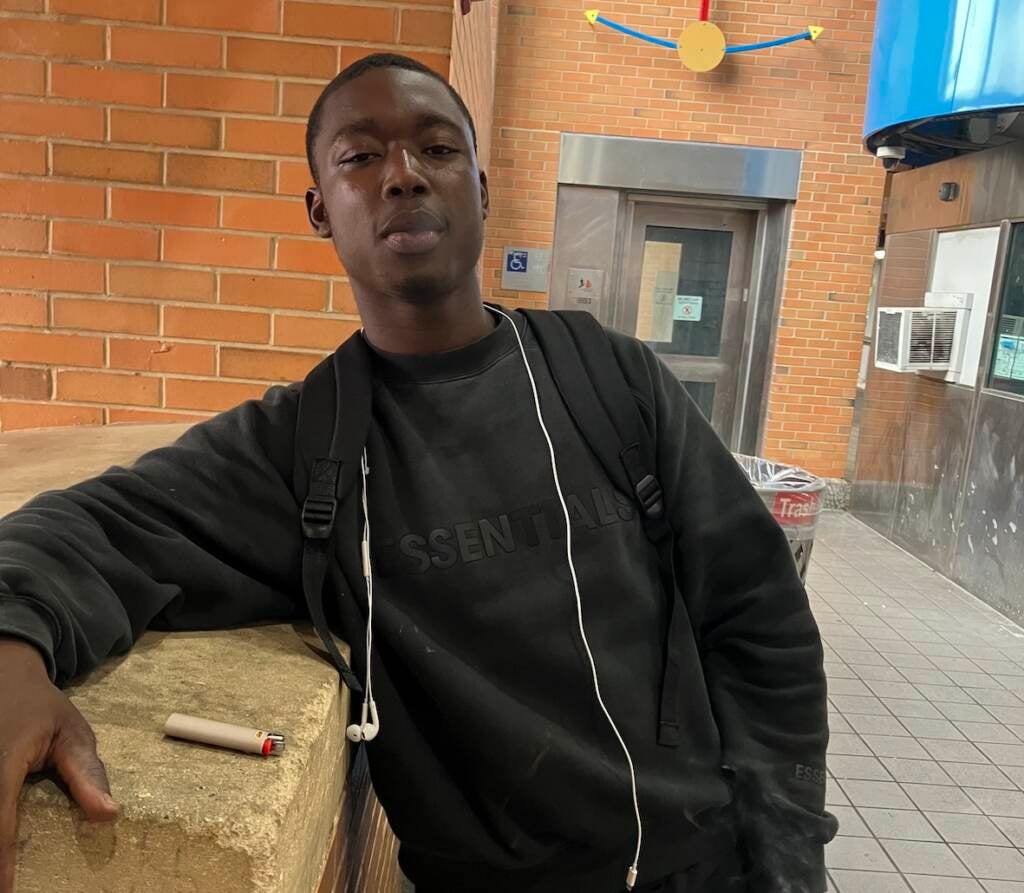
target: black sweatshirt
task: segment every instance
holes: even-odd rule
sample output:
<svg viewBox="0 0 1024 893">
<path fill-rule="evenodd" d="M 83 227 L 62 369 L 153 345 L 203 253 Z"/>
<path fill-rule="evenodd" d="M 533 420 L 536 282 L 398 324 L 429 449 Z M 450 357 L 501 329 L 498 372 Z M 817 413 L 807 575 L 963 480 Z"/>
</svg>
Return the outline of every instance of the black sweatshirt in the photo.
<svg viewBox="0 0 1024 893">
<path fill-rule="evenodd" d="M 636 829 L 626 760 L 595 698 L 565 553 L 565 528 L 527 378 L 510 323 L 503 319 L 492 334 L 463 349 L 426 357 L 374 355 L 373 418 L 368 442 L 370 522 L 375 570 L 373 687 L 382 730 L 367 746 L 374 786 L 401 844 L 400 863 L 414 884 L 458 893 L 619 893 L 634 852 Z M 616 491 L 567 414 L 537 346 L 522 327 L 570 513 L 585 625 L 604 699 L 635 761 L 644 831 L 639 883 L 649 883 L 730 848 L 738 832 L 760 874 L 752 891 L 824 891 L 823 845 L 835 832 L 835 820 L 824 811 L 826 696 L 820 638 L 784 538 L 730 455 L 667 369 L 636 340 L 611 332 L 614 350 L 651 377 L 633 390 L 656 395 L 647 411 L 656 431 L 658 468 L 679 550 L 680 585 L 693 634 L 682 650 L 686 687 L 680 714 L 684 742 L 675 749 L 656 744 L 666 625 L 666 594 L 661 591 L 655 554 L 631 499 Z M 64 491 L 45 493 L 0 522 L 0 631 L 27 639 L 43 650 L 54 678 L 60 683 L 127 649 L 145 628 L 210 628 L 302 616 L 300 511 L 291 486 L 299 389 L 281 387 L 190 429 L 175 443 Z M 327 613 L 353 650 L 353 669 L 364 680 L 366 603 L 359 556 L 361 510 L 353 497 L 341 509 Z"/>
</svg>

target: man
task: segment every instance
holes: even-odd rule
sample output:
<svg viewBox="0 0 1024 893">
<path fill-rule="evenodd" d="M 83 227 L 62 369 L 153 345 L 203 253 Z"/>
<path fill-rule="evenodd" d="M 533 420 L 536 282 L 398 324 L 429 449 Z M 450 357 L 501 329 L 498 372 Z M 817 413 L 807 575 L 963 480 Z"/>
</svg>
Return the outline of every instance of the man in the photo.
<svg viewBox="0 0 1024 893">
<path fill-rule="evenodd" d="M 661 747 L 656 734 L 667 600 L 634 504 L 614 488 L 572 422 L 523 320 L 483 306 L 476 272 L 489 200 L 486 175 L 477 168 L 473 125 L 463 102 L 442 79 L 409 58 L 377 55 L 348 68 L 327 87 L 310 116 L 307 146 L 314 184 L 306 196 L 315 232 L 332 240 L 352 283 L 372 356 L 373 391 L 366 491 L 373 530 L 373 689 L 380 730 L 366 745 L 374 785 L 402 846 L 400 862 L 420 893 L 620 893 L 638 844 L 630 771 L 634 768 L 643 835 L 637 891 L 824 891 L 822 851 L 836 824 L 823 810 L 827 725 L 820 639 L 784 539 L 733 461 L 667 370 L 638 341 L 611 333 L 615 354 L 644 370 L 667 513 L 678 538 L 680 585 L 688 620 L 679 747 Z M 88 725 L 55 686 L 129 647 L 145 627 L 194 628 L 287 618 L 303 613 L 298 507 L 291 483 L 299 386 L 277 389 L 190 430 L 176 444 L 64 491 L 45 494 L 0 523 L 0 712 L 0 890 L 10 890 L 16 798 L 26 772 L 53 765 L 91 819 L 117 815 Z M 335 628 L 352 645 L 355 671 L 365 679 L 367 593 L 361 586 L 358 499 L 347 500 L 334 547 Z M 549 460 L 523 360 L 528 356 L 571 520 L 573 569 L 603 699 L 623 738 L 619 743 L 600 709 L 581 635 Z"/>
</svg>

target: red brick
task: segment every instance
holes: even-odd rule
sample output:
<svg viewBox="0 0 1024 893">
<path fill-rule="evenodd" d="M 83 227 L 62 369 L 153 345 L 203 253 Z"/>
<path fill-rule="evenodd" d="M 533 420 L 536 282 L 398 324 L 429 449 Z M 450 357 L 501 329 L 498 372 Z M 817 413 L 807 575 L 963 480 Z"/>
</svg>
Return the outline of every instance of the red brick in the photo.
<svg viewBox="0 0 1024 893">
<path fill-rule="evenodd" d="M 277 190 L 279 194 L 295 196 L 304 196 L 308 188 L 312 186 L 313 182 L 307 162 L 287 162 L 283 161 L 278 163 L 279 167 Z"/>
<path fill-rule="evenodd" d="M 162 156 L 158 153 L 117 149 L 84 147 L 75 145 L 55 144 L 53 148 L 53 173 L 58 176 L 78 177 L 108 181 L 125 181 L 151 183 L 160 183 L 162 176 Z"/>
<path fill-rule="evenodd" d="M 87 407 L 60 405 L 48 403 L 8 403 L 0 403 L 0 428 L 7 431 L 55 427 L 70 427 L 86 425 L 98 425 L 102 423 L 102 410 L 97 407 Z"/>
<path fill-rule="evenodd" d="M 0 218 L 0 250 L 26 251 L 41 252 L 46 250 L 47 241 L 46 224 L 44 220 L 18 218 Z"/>
<path fill-rule="evenodd" d="M 139 334 L 157 334 L 159 327 L 159 306 L 149 303 L 135 303 L 54 297 L 53 302 L 53 327 L 58 328 Z"/>
<path fill-rule="evenodd" d="M 223 226 L 232 229 L 303 235 L 311 231 L 304 202 L 290 199 L 256 198 L 225 196 L 223 200 Z"/>
<path fill-rule="evenodd" d="M 169 73 L 167 77 L 167 106 L 172 108 L 197 109 L 271 114 L 275 113 L 275 83 L 271 80 L 218 76 Z"/>
<path fill-rule="evenodd" d="M 297 353 L 268 350 L 256 350 L 225 347 L 221 349 L 220 372 L 222 377 L 252 379 L 276 382 L 293 382 L 303 380 L 310 370 L 323 359 L 323 353 Z"/>
<path fill-rule="evenodd" d="M 274 192 L 274 162 L 214 156 L 186 155 L 169 154 L 167 161 L 167 184 L 174 186 L 183 186 L 218 190 L 222 189 L 252 192 Z"/>
<path fill-rule="evenodd" d="M 198 375 L 214 375 L 216 359 L 216 348 L 212 345 L 176 342 L 164 340 L 151 340 L 111 338 L 109 342 L 109 368 L 118 369 Z"/>
<path fill-rule="evenodd" d="M 0 324 L 45 327 L 47 320 L 47 305 L 45 296 L 11 292 L 0 292 Z"/>
<path fill-rule="evenodd" d="M 206 381 L 168 378 L 166 382 L 165 405 L 169 408 L 220 411 L 229 409 L 249 399 L 261 399 L 267 389 L 264 384 L 247 384 L 232 382 Z"/>
<path fill-rule="evenodd" d="M 331 240 L 312 240 L 278 239 L 275 269 L 286 271 L 314 273 L 329 275 L 344 275 L 344 270 L 338 258 Z"/>
<path fill-rule="evenodd" d="M 311 84 L 299 82 L 285 82 L 282 86 L 282 115 L 307 119 L 315 103 L 323 89 L 323 84 Z"/>
<path fill-rule="evenodd" d="M 356 303 L 351 284 L 348 280 L 334 279 L 332 283 L 331 302 L 330 309 L 334 312 L 353 315 L 358 315 L 359 311 Z"/>
<path fill-rule="evenodd" d="M 95 367 L 103 366 L 103 341 L 101 337 L 44 333 L 24 331 L 0 331 L 0 359 L 14 362 Z"/>
<path fill-rule="evenodd" d="M 160 0 L 50 0 L 49 12 L 56 14 L 78 16 L 88 18 L 96 18 L 157 24 L 160 20 Z"/>
<path fill-rule="evenodd" d="M 57 220 L 53 222 L 52 249 L 55 253 L 66 253 L 101 258 L 112 258 L 142 260 L 157 260 L 159 252 L 159 234 L 158 230 Z"/>
<path fill-rule="evenodd" d="M 179 301 L 213 302 L 215 294 L 215 278 L 213 272 L 181 270 L 163 266 L 136 266 L 111 264 L 109 275 L 109 292 L 113 295 L 132 297 L 147 297 Z"/>
<path fill-rule="evenodd" d="M 138 112 L 124 109 L 112 108 L 110 112 L 110 141 L 160 146 L 208 149 L 218 149 L 220 144 L 220 119 L 215 117 L 191 116 L 161 113 Z"/>
<path fill-rule="evenodd" d="M 168 25 L 211 30 L 261 32 L 277 32 L 279 20 L 279 0 L 248 0 L 243 5 L 231 0 L 167 0 L 166 20 Z"/>
<path fill-rule="evenodd" d="M 161 74 L 153 72 L 145 72 L 108 66 L 65 64 L 51 63 L 50 95 L 62 98 L 86 100 L 105 103 L 117 103 L 129 105 L 161 106 Z"/>
<path fill-rule="evenodd" d="M 399 36 L 399 42 L 410 45 L 438 47 L 450 47 L 452 42 L 452 14 L 449 10 L 444 12 L 406 9 L 401 12 Z"/>
<path fill-rule="evenodd" d="M 168 230 L 164 234 L 164 259 L 175 262 L 216 266 L 233 267 L 267 268 L 269 263 L 270 243 L 268 238 L 191 230 Z"/>
<path fill-rule="evenodd" d="M 160 189 L 144 190 L 116 187 L 112 187 L 110 193 L 110 218 L 116 220 L 166 225 L 207 227 L 212 228 L 218 226 L 218 207 L 219 199 L 215 196 L 187 193 L 171 192 Z"/>
<path fill-rule="evenodd" d="M 307 36 L 355 41 L 393 42 L 395 35 L 395 14 L 393 9 L 386 7 L 354 6 L 286 1 L 284 17 L 284 31 L 285 35 Z"/>
<path fill-rule="evenodd" d="M 290 278 L 236 273 L 221 273 L 219 297 L 222 304 L 299 310 L 324 311 L 327 283 L 323 280 Z"/>
<path fill-rule="evenodd" d="M 270 319 L 268 314 L 229 310 L 196 309 L 169 306 L 164 308 L 164 332 L 167 336 L 207 340 L 218 340 L 228 342 L 269 343 Z"/>
<path fill-rule="evenodd" d="M 227 68 L 232 71 L 238 71 L 330 79 L 337 73 L 337 52 L 334 47 L 324 44 L 235 37 L 228 36 L 227 41 Z"/>
<path fill-rule="evenodd" d="M 27 12 L 44 12 L 44 0 L 0 0 L 0 10 L 12 12 L 16 11 Z"/>
<path fill-rule="evenodd" d="M 69 217 L 102 218 L 104 211 L 104 189 L 99 186 L 42 181 L 12 180 L 0 180 L 0 211 L 9 213 Z"/>
<path fill-rule="evenodd" d="M 124 62 L 176 67 L 217 69 L 221 67 L 221 39 L 220 35 L 175 32 L 164 29 L 141 29 L 111 26 L 111 59 L 116 62 Z"/>
<path fill-rule="evenodd" d="M 322 317 L 288 316 L 278 314 L 275 319 L 275 329 L 274 344 L 278 346 L 317 348 L 332 350 L 345 341 L 360 328 L 360 322 Z"/>
<path fill-rule="evenodd" d="M 24 400 L 49 400 L 51 391 L 50 371 L 46 369 L 31 368 L 11 366 L 0 366 L 0 398 Z"/>
<path fill-rule="evenodd" d="M 101 108 L 67 105 L 44 101 L 29 101 L 0 98 L 0 121 L 6 134 L 21 134 L 26 135 L 70 138 L 84 140 L 102 140 L 104 131 L 103 112 Z"/>
<path fill-rule="evenodd" d="M 0 30 L 0 52 L 49 58 L 103 59 L 105 54 L 105 38 L 103 26 L 77 24 L 39 19 L 19 19 L 7 18 Z"/>
<path fill-rule="evenodd" d="M 56 382 L 57 399 L 88 403 L 121 404 L 147 406 L 158 406 L 160 402 L 160 379 L 133 374 L 102 372 L 58 371 Z"/>
<path fill-rule="evenodd" d="M 45 91 L 45 64 L 42 60 L 9 58 L 0 60 L 0 93 L 7 93 L 33 95 L 42 96 Z"/>
<path fill-rule="evenodd" d="M 0 139 L 0 171 L 10 173 L 42 175 L 46 173 L 46 142 Z"/>
<path fill-rule="evenodd" d="M 234 152 L 262 155 L 279 155 L 305 157 L 305 124 L 281 121 L 271 121 L 227 118 L 225 122 L 225 149 Z"/>
<path fill-rule="evenodd" d="M 0 257 L 0 286 L 19 289 L 54 290 L 94 293 L 103 292 L 103 263 L 59 259 L 8 255 Z"/>
<path fill-rule="evenodd" d="M 141 424 L 178 423 L 199 422 L 204 421 L 211 416 L 203 415 L 139 409 L 129 409 L 112 407 L 107 410 L 109 424 Z"/>
</svg>

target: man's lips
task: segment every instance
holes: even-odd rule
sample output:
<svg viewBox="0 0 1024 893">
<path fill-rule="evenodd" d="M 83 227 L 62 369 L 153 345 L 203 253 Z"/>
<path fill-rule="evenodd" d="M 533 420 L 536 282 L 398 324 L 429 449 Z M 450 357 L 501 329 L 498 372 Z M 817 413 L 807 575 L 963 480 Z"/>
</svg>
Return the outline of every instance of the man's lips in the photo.
<svg viewBox="0 0 1024 893">
<path fill-rule="evenodd" d="M 437 245 L 445 228 L 443 223 L 431 212 L 421 209 L 419 210 L 400 212 L 389 219 L 382 230 L 382 238 L 391 250 L 399 254 L 415 255 L 429 252 Z"/>
</svg>

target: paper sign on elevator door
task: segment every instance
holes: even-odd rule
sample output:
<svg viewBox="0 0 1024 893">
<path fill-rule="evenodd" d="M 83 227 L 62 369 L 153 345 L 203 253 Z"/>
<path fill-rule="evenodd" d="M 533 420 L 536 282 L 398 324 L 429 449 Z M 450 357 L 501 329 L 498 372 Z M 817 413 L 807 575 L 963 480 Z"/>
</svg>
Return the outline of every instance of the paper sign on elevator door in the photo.
<svg viewBox="0 0 1024 893">
<path fill-rule="evenodd" d="M 675 321 L 694 322 L 700 322 L 702 317 L 703 296 L 679 295 L 675 295 L 675 301 L 673 318 Z"/>
</svg>

